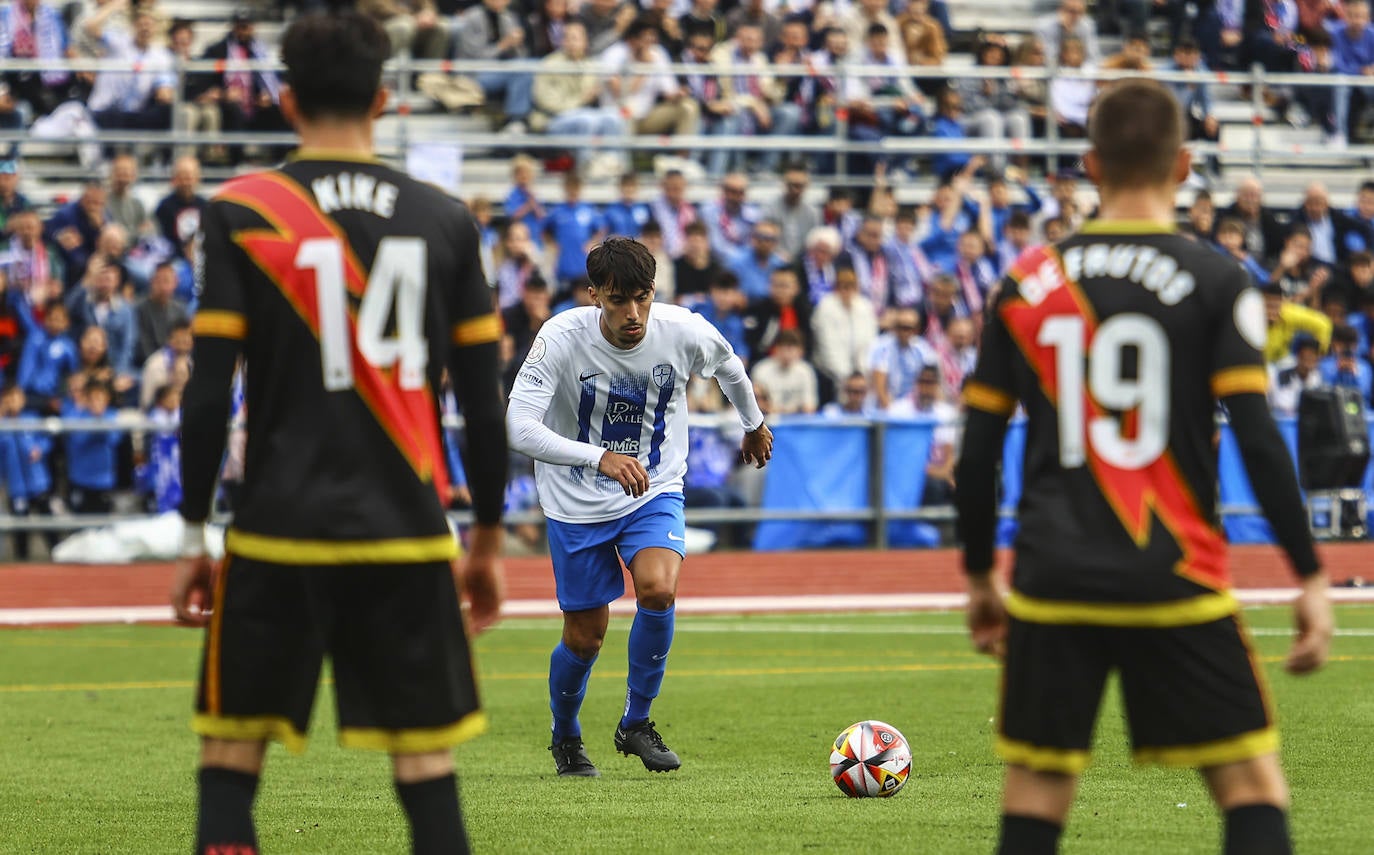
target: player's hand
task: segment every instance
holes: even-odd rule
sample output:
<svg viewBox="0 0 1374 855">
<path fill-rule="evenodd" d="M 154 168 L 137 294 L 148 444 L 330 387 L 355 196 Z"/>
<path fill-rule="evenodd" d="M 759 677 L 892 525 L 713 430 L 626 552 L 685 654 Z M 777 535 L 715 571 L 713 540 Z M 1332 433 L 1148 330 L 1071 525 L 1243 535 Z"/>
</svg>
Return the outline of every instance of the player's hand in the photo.
<svg viewBox="0 0 1374 855">
<path fill-rule="evenodd" d="M 212 562 L 207 554 L 192 558 L 178 559 L 175 577 L 170 595 L 171 602 L 178 622 L 198 627 L 207 625 L 214 607 L 212 589 Z"/>
<path fill-rule="evenodd" d="M 643 495 L 649 489 L 649 475 L 637 458 L 620 454 L 607 450 L 603 455 L 598 465 L 599 472 L 616 481 L 622 486 L 626 495 L 637 498 Z"/>
<path fill-rule="evenodd" d="M 465 612 L 466 624 L 473 635 L 478 635 L 499 621 L 501 605 L 504 599 L 504 575 L 502 557 L 504 530 L 500 525 L 478 525 L 473 527 L 467 556 L 455 563 L 455 574 Z"/>
<path fill-rule="evenodd" d="M 967 609 L 967 622 L 974 647 L 979 652 L 1001 659 L 1004 655 L 1008 621 L 1004 595 L 994 573 L 990 572 L 981 576 L 968 576 L 969 598 Z"/>
<path fill-rule="evenodd" d="M 752 432 L 746 433 L 741 444 L 742 455 L 746 463 L 754 464 L 757 469 L 762 469 L 772 457 L 773 437 L 771 431 L 766 424 L 762 424 Z"/>
<path fill-rule="evenodd" d="M 1294 603 L 1294 611 L 1297 636 L 1285 664 L 1287 672 L 1297 675 L 1308 674 L 1320 668 L 1327 659 L 1330 643 L 1334 630 L 1334 615 L 1328 592 L 1329 581 L 1325 573 L 1319 573 L 1303 581 L 1301 593 Z"/>
</svg>

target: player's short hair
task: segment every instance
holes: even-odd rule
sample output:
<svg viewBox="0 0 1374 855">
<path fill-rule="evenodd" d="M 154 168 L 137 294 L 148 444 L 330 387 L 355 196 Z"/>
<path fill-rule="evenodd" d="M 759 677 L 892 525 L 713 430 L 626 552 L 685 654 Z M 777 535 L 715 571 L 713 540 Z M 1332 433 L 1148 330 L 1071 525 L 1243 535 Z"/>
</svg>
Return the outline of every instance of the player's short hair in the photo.
<svg viewBox="0 0 1374 855">
<path fill-rule="evenodd" d="M 286 79 L 294 93 L 299 112 L 308 120 L 322 117 L 359 118 L 368 116 L 381 84 L 382 67 L 391 54 L 391 42 L 378 21 L 355 10 L 305 14 L 295 19 L 282 38 L 281 56 L 286 68 Z"/>
<path fill-rule="evenodd" d="M 1090 112 L 1088 134 L 1101 171 L 1100 180 L 1107 185 L 1126 187 L 1150 186 L 1171 181 L 1178 153 L 1183 143 L 1182 113 L 1177 99 L 1167 87 L 1155 81 L 1133 78 L 1117 82 L 1097 98 Z"/>
<path fill-rule="evenodd" d="M 592 250 L 587 256 L 587 273 L 594 287 L 633 298 L 653 289 L 656 272 L 656 263 L 652 255 L 644 245 L 633 239 L 614 237 L 606 240 Z"/>
</svg>

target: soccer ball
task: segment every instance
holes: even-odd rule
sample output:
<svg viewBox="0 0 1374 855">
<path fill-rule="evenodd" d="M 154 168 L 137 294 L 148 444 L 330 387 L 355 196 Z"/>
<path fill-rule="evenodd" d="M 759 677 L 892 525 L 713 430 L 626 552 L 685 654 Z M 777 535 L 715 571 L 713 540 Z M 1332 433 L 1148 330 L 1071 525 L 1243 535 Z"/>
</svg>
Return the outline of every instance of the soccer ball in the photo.
<svg viewBox="0 0 1374 855">
<path fill-rule="evenodd" d="M 909 776 L 912 760 L 909 745 L 901 733 L 894 727 L 881 721 L 867 720 L 850 725 L 835 740 L 830 757 L 831 774 L 838 788 L 849 797 L 885 797 L 893 795 L 901 789 Z"/>
</svg>

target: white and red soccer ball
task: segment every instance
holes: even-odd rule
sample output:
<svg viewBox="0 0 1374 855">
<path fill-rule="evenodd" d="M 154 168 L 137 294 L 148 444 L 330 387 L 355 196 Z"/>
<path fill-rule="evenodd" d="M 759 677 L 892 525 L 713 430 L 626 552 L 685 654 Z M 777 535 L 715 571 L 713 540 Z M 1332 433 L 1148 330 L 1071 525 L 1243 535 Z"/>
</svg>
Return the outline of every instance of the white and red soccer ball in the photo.
<svg viewBox="0 0 1374 855">
<path fill-rule="evenodd" d="M 867 720 L 850 725 L 835 740 L 830 757 L 831 775 L 840 790 L 850 797 L 888 797 L 899 791 L 908 778 L 912 763 L 910 747 L 902 734 L 894 727 L 881 721 Z"/>
</svg>

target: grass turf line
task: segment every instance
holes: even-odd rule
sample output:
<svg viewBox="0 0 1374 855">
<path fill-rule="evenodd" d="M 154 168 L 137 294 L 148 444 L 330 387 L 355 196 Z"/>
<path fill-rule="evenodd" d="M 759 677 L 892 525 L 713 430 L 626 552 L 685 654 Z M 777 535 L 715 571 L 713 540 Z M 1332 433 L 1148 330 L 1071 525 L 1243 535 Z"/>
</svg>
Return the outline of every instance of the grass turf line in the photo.
<svg viewBox="0 0 1374 855">
<path fill-rule="evenodd" d="M 989 748 L 998 672 L 970 651 L 961 634 L 910 634 L 911 626 L 958 627 L 960 615 L 959 614 L 684 617 L 655 717 L 666 740 L 685 760 L 681 772 L 656 776 L 612 750 L 611 738 L 623 697 L 628 619 L 616 618 L 590 685 L 583 721 L 589 752 L 605 773 L 600 780 L 558 781 L 547 751 L 546 658 L 558 632 L 550 621 L 511 621 L 481 640 L 478 656 L 492 732 L 459 749 L 460 782 L 471 837 L 478 852 L 819 852 L 884 849 L 941 853 L 987 853 L 995 835 L 1000 768 Z M 0 853 L 185 853 L 193 822 L 195 737 L 186 729 L 200 636 L 187 630 L 146 627 L 0 631 L 0 729 L 5 747 L 0 785 Z M 1333 665 L 1313 678 L 1295 680 L 1268 662 L 1283 726 L 1285 762 L 1294 790 L 1293 824 L 1301 852 L 1366 853 L 1374 824 L 1366 805 L 1374 715 L 1374 636 L 1338 637 Z M 383 756 L 338 749 L 328 691 L 316 710 L 311 751 L 301 760 L 273 748 L 256 812 L 264 851 L 301 853 L 404 853 L 408 842 Z M 1064 853 L 1213 853 L 1218 847 L 1218 823 L 1195 774 L 1130 765 L 1114 696 L 1099 717 L 1098 749 L 1065 838 Z M 892 800 L 846 800 L 827 778 L 828 742 L 845 726 L 864 717 L 894 723 L 911 741 L 916 764 L 905 790 Z M 1251 610 L 1250 625 L 1279 630 L 1291 622 L 1285 608 Z M 1374 629 L 1374 607 L 1342 607 L 1341 627 Z M 1256 640 L 1264 657 L 1281 657 L 1288 639 L 1265 635 Z"/>
</svg>

